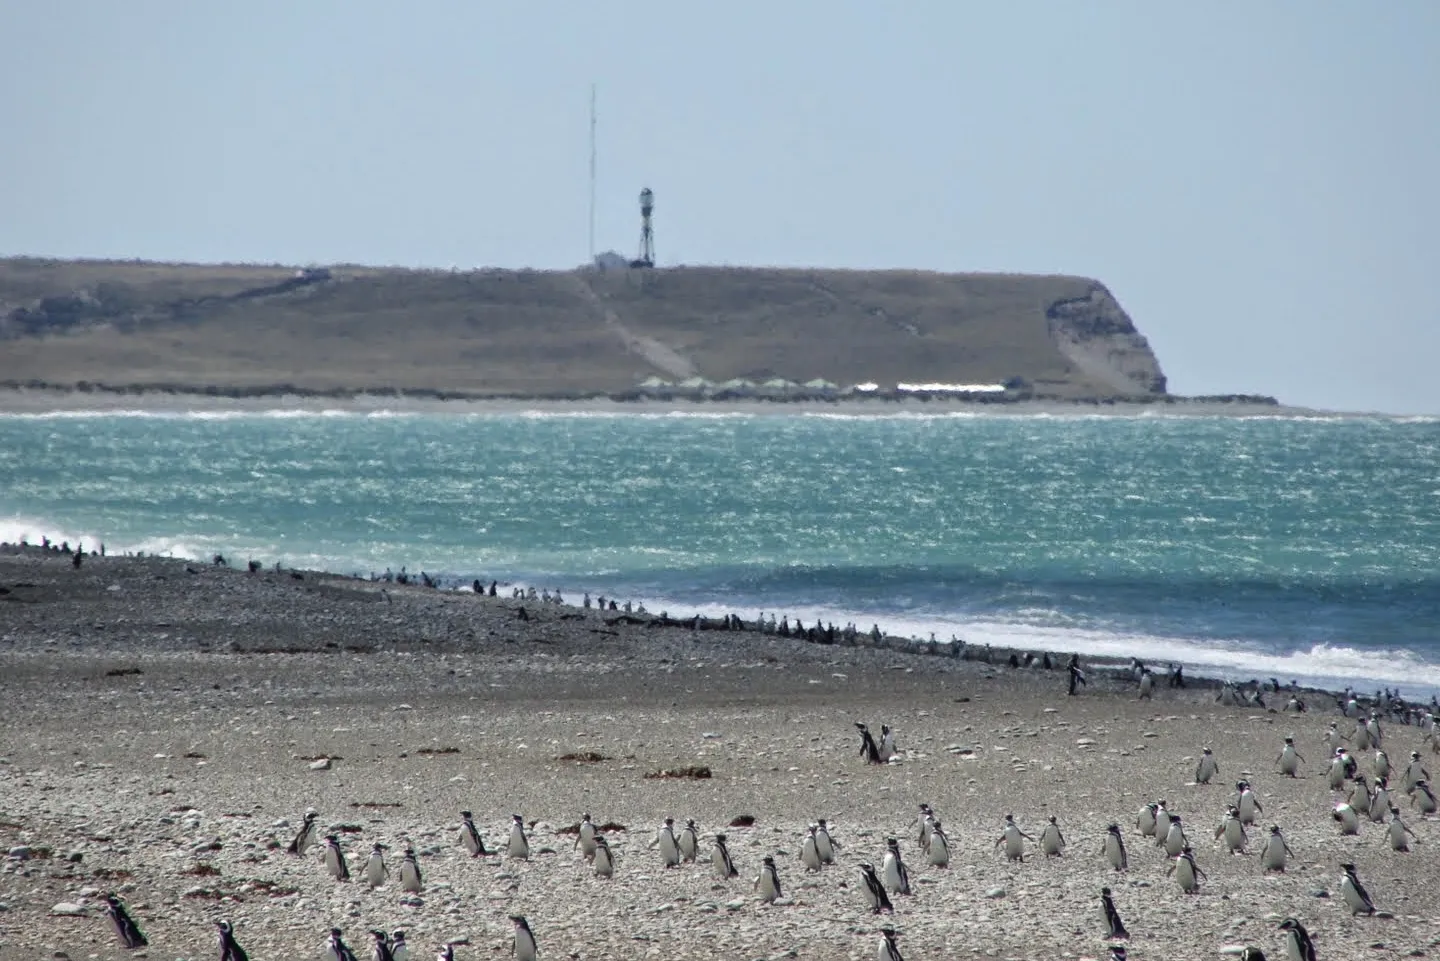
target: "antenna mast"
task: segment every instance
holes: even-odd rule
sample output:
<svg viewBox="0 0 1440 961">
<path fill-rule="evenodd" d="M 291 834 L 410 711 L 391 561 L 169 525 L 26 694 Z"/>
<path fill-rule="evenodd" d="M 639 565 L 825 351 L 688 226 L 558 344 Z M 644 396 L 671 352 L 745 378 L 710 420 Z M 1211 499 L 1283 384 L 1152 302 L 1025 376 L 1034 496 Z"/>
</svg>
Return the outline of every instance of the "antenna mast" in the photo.
<svg viewBox="0 0 1440 961">
<path fill-rule="evenodd" d="M 592 266 L 595 261 L 596 186 L 597 164 L 597 155 L 596 132 L 597 126 L 596 103 L 596 85 L 592 82 L 590 94 L 590 146 L 589 169 L 589 223 L 588 242 L 589 262 Z"/>
</svg>

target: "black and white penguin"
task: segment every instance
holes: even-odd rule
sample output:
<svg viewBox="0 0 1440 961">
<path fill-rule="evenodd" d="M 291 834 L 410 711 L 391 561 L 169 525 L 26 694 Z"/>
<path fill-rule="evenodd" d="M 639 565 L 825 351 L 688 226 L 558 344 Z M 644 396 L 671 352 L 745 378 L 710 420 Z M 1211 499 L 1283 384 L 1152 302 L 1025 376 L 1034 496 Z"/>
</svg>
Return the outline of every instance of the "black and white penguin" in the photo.
<svg viewBox="0 0 1440 961">
<path fill-rule="evenodd" d="M 762 860 L 762 864 L 759 876 L 755 880 L 754 889 L 758 891 L 762 902 L 771 903 L 783 896 L 781 884 L 773 857 L 765 856 Z"/>
<path fill-rule="evenodd" d="M 514 926 L 514 940 L 512 946 L 512 953 L 517 961 L 536 961 L 538 954 L 538 948 L 536 939 L 525 917 L 520 915 L 513 915 L 509 916 Z"/>
<path fill-rule="evenodd" d="M 1316 951 L 1307 930 L 1298 920 L 1292 917 L 1281 922 L 1279 928 L 1286 933 L 1286 951 L 1288 961 L 1317 961 Z"/>
<path fill-rule="evenodd" d="M 887 889 L 893 893 L 907 895 L 911 894 L 908 870 L 902 859 L 898 839 L 890 837 L 887 841 L 887 849 L 883 859 L 881 873 Z"/>
<path fill-rule="evenodd" d="M 1219 773 L 1218 764 L 1211 749 L 1207 747 L 1203 749 L 1202 756 L 1197 765 L 1195 776 L 1195 782 L 1200 785 L 1208 785 L 1214 776 Z"/>
<path fill-rule="evenodd" d="M 1177 815 L 1170 815 L 1170 825 L 1162 845 L 1169 856 L 1174 857 L 1178 856 L 1189 847 L 1188 839 L 1185 835 L 1181 817 Z"/>
<path fill-rule="evenodd" d="M 1239 819 L 1238 810 L 1232 806 L 1228 808 L 1226 814 L 1222 819 L 1215 832 L 1216 839 L 1224 839 L 1227 848 L 1231 854 L 1243 854 L 1245 845 L 1248 840 L 1243 823 Z"/>
<path fill-rule="evenodd" d="M 326 954 L 328 961 L 357 961 L 354 951 L 343 941 L 341 929 L 331 927 L 326 944 Z"/>
<path fill-rule="evenodd" d="M 329 834 L 325 839 L 324 864 L 328 873 L 338 882 L 345 882 L 350 880 L 350 875 L 346 858 L 339 845 L 338 836 Z"/>
<path fill-rule="evenodd" d="M 1337 722 L 1331 721 L 1327 730 L 1323 737 L 1325 743 L 1329 752 L 1333 755 L 1343 747 L 1344 742 L 1348 740 L 1339 730 Z"/>
<path fill-rule="evenodd" d="M 1152 699 L 1154 688 L 1154 678 L 1152 673 L 1147 668 L 1142 670 L 1138 685 L 1138 699 Z"/>
<path fill-rule="evenodd" d="M 1257 795 L 1248 781 L 1237 781 L 1236 794 L 1232 802 L 1239 812 L 1240 821 L 1247 825 L 1255 823 L 1257 816 L 1264 811 Z"/>
<path fill-rule="evenodd" d="M 387 878 L 388 874 L 383 855 L 384 845 L 378 842 L 373 845 L 364 870 L 365 883 L 373 889 L 384 884 Z"/>
<path fill-rule="evenodd" d="M 233 925 L 227 920 L 216 921 L 217 934 L 220 951 L 220 961 L 248 961 L 248 954 L 239 944 L 233 932 Z"/>
<path fill-rule="evenodd" d="M 912 822 L 911 826 L 918 825 L 917 843 L 922 853 L 928 848 L 929 834 L 934 816 L 934 812 L 929 804 L 921 803 L 919 807 L 919 814 L 915 822 Z"/>
<path fill-rule="evenodd" d="M 657 832 L 655 843 L 659 850 L 664 868 L 671 868 L 680 864 L 681 856 L 673 828 L 674 821 L 672 817 L 666 817 Z"/>
<path fill-rule="evenodd" d="M 376 929 L 371 931 L 372 941 L 372 950 L 371 961 L 394 961 L 388 935 L 385 931 Z"/>
<path fill-rule="evenodd" d="M 1114 904 L 1111 889 L 1103 886 L 1100 893 L 1102 920 L 1106 932 L 1104 936 L 1107 939 L 1128 939 L 1129 935 Z"/>
<path fill-rule="evenodd" d="M 1050 815 L 1046 826 L 1042 831 L 1039 844 L 1043 854 L 1047 857 L 1062 857 L 1066 843 L 1061 830 L 1058 826 L 1056 816 Z"/>
<path fill-rule="evenodd" d="M 1344 873 L 1340 882 L 1341 893 L 1347 905 L 1352 912 L 1352 916 L 1362 914 L 1375 915 L 1375 908 L 1368 893 L 1358 878 L 1354 863 L 1341 863 L 1341 867 Z"/>
<path fill-rule="evenodd" d="M 1157 822 L 1158 804 L 1153 801 L 1142 806 L 1137 814 L 1136 823 L 1137 830 L 1145 837 L 1154 837 L 1157 833 Z"/>
<path fill-rule="evenodd" d="M 1340 824 L 1340 834 L 1345 835 L 1357 835 L 1359 826 L 1359 816 L 1353 807 L 1348 803 L 1342 803 L 1336 805 L 1332 813 L 1333 819 Z"/>
<path fill-rule="evenodd" d="M 604 836 L 597 833 L 593 840 L 593 861 L 596 877 L 607 878 L 613 877 L 615 865 L 614 857 Z"/>
<path fill-rule="evenodd" d="M 416 855 L 412 847 L 407 846 L 399 868 L 399 873 L 402 890 L 408 893 L 417 894 L 423 890 L 423 879 Z"/>
<path fill-rule="evenodd" d="M 1155 810 L 1154 814 L 1155 828 L 1154 834 L 1157 846 L 1163 846 L 1169 830 L 1171 817 L 1167 807 L 1167 803 L 1163 798 L 1155 802 Z"/>
<path fill-rule="evenodd" d="M 462 845 L 472 857 L 488 856 L 490 852 L 486 848 L 482 838 L 473 820 L 473 814 L 468 811 L 461 811 L 462 821 L 460 839 Z"/>
<path fill-rule="evenodd" d="M 1347 780 L 1351 775 L 1347 768 L 1347 755 L 1345 749 L 1342 747 L 1337 749 L 1332 757 L 1326 772 L 1327 783 L 1331 790 L 1341 790 Z"/>
<path fill-rule="evenodd" d="M 1102 847 L 1102 854 L 1113 870 L 1118 871 L 1128 871 L 1128 858 L 1119 826 L 1115 823 L 1111 823 L 1107 829 L 1107 834 Z"/>
<path fill-rule="evenodd" d="M 1427 779 L 1420 779 L 1416 784 L 1411 796 L 1411 804 L 1422 814 L 1435 814 L 1437 810 L 1437 800 L 1431 788 Z"/>
<path fill-rule="evenodd" d="M 711 854 L 711 860 L 717 874 L 724 880 L 728 880 L 737 876 L 739 872 L 735 868 L 727 846 L 727 836 L 723 834 L 716 834 Z"/>
<path fill-rule="evenodd" d="M 1409 839 L 1418 837 L 1401 820 L 1399 808 L 1392 806 L 1390 810 L 1391 818 L 1387 831 L 1392 850 L 1399 852 L 1408 852 L 1410 848 Z"/>
<path fill-rule="evenodd" d="M 677 837 L 677 845 L 680 851 L 682 862 L 693 863 L 697 860 L 699 849 L 698 829 L 696 823 L 693 819 L 687 819 L 685 825 Z"/>
<path fill-rule="evenodd" d="M 882 939 L 877 952 L 876 961 L 904 961 L 897 943 L 900 934 L 892 927 L 882 927 L 880 931 Z"/>
<path fill-rule="evenodd" d="M 148 946 L 148 941 L 136 922 L 130 915 L 118 897 L 109 893 L 105 898 L 105 911 L 116 933 L 124 947 L 132 950 Z"/>
<path fill-rule="evenodd" d="M 303 855 L 308 847 L 315 841 L 319 829 L 317 821 L 318 813 L 312 809 L 305 812 L 301 826 L 287 848 L 288 854 Z"/>
<path fill-rule="evenodd" d="M 834 864 L 836 860 L 836 851 L 840 847 L 839 843 L 833 840 L 829 830 L 829 825 L 826 819 L 822 818 L 817 820 L 815 833 L 816 839 L 816 851 L 822 863 L 827 864 Z"/>
<path fill-rule="evenodd" d="M 526 836 L 524 822 L 522 816 L 515 813 L 512 817 L 512 822 L 507 849 L 508 856 L 515 859 L 528 860 L 530 855 L 530 847 Z"/>
<path fill-rule="evenodd" d="M 1387 753 L 1382 749 L 1377 749 L 1374 756 L 1373 763 L 1373 775 L 1378 780 L 1388 779 L 1392 772 L 1392 768 Z"/>
<path fill-rule="evenodd" d="M 1267 872 L 1274 871 L 1281 873 L 1285 872 L 1288 858 L 1293 857 L 1293 853 L 1288 847 L 1278 825 L 1272 825 L 1269 836 L 1260 853 L 1260 858 L 1263 870 Z"/>
<path fill-rule="evenodd" d="M 926 858 L 930 865 L 943 868 L 948 867 L 949 859 L 948 841 L 939 820 L 931 818 L 930 823 L 930 830 L 926 848 Z"/>
<path fill-rule="evenodd" d="M 1391 806 L 1391 802 L 1388 792 L 1388 780 L 1384 778 L 1377 778 L 1374 790 L 1371 795 L 1368 813 L 1372 822 L 1380 823 L 1384 821 L 1385 817 Z"/>
<path fill-rule="evenodd" d="M 888 725 L 882 724 L 882 734 L 878 749 L 879 762 L 887 762 L 897 754 L 894 732 Z"/>
<path fill-rule="evenodd" d="M 1410 794 L 1414 792 L 1416 784 L 1422 781 L 1428 781 L 1430 776 L 1428 771 L 1424 768 L 1419 751 L 1411 751 L 1410 760 L 1402 777 L 1402 786 L 1406 794 Z"/>
<path fill-rule="evenodd" d="M 1124 945 L 1118 944 L 1112 944 L 1107 946 L 1109 956 L 1108 961 L 1128 961 L 1128 950 Z"/>
<path fill-rule="evenodd" d="M 1024 840 L 1033 840 L 1033 838 L 1021 831 L 1015 823 L 1013 814 L 1007 814 L 1002 835 L 997 839 L 995 847 L 999 848 L 1003 845 L 1006 858 L 1010 861 L 1019 861 L 1023 863 L 1024 857 Z"/>
<path fill-rule="evenodd" d="M 818 872 L 822 869 L 823 865 L 818 852 L 816 842 L 817 825 L 808 825 L 807 833 L 800 844 L 799 859 L 807 871 Z"/>
<path fill-rule="evenodd" d="M 1167 871 L 1167 876 L 1172 873 L 1176 875 L 1177 881 L 1185 894 L 1192 894 L 1198 892 L 1200 879 L 1207 879 L 1205 874 L 1199 868 L 1195 861 L 1192 849 L 1187 846 L 1177 855 Z"/>
<path fill-rule="evenodd" d="M 1370 791 L 1363 774 L 1358 774 L 1352 779 L 1350 791 L 1347 798 L 1351 807 L 1355 809 L 1358 814 L 1368 815 L 1371 799 Z"/>
<path fill-rule="evenodd" d="M 1277 758 L 1276 764 L 1280 773 L 1293 778 L 1297 776 L 1300 765 L 1305 759 L 1297 751 L 1294 744 L 1294 738 L 1286 736 L 1284 740 L 1284 745 L 1280 754 Z"/>
<path fill-rule="evenodd" d="M 390 947 L 394 961 L 409 961 L 409 950 L 405 938 L 405 932 L 402 930 L 394 930 L 391 935 Z"/>
<path fill-rule="evenodd" d="M 1238 961 L 1266 961 L 1266 958 L 1262 950 L 1253 946 L 1245 946 L 1238 957 Z"/>
<path fill-rule="evenodd" d="M 877 744 L 867 726 L 860 722 L 853 722 L 858 730 L 861 738 L 860 755 L 868 764 L 882 764 Z"/>
<path fill-rule="evenodd" d="M 872 913 L 888 912 L 893 914 L 893 907 L 889 899 L 883 884 L 877 875 L 872 865 L 862 862 L 858 867 L 861 873 L 864 884 L 864 892 Z"/>
</svg>

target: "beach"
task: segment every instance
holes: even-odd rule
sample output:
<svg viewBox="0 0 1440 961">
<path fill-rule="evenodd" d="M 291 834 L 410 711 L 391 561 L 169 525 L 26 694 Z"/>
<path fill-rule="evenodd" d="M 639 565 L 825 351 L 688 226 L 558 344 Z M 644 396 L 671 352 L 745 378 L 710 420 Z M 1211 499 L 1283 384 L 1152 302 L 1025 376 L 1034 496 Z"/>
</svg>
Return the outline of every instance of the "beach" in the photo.
<svg viewBox="0 0 1440 961">
<path fill-rule="evenodd" d="M 1242 943 L 1285 957 L 1278 921 L 1293 915 L 1308 927 L 1322 958 L 1429 956 L 1440 946 L 1432 895 L 1440 875 L 1440 829 L 1394 794 L 1416 839 L 1410 854 L 1391 851 L 1382 825 L 1363 823 L 1358 837 L 1340 837 L 1324 778 L 1322 733 L 1340 714 L 1319 695 L 1304 715 L 1217 705 L 1214 687 L 1159 688 L 1144 701 L 1124 674 L 1093 670 L 1077 697 L 1066 697 L 1064 671 L 804 641 L 748 631 L 694 630 L 563 605 L 269 568 L 256 572 L 165 558 L 86 557 L 80 568 L 58 551 L 0 551 L 0 692 L 5 714 L 0 769 L 0 958 L 124 956 L 102 912 L 102 894 L 118 892 L 149 938 L 148 958 L 215 954 L 214 920 L 227 919 L 255 961 L 318 957 L 332 925 L 363 958 L 371 929 L 404 929 L 414 957 L 460 938 L 459 960 L 509 955 L 512 913 L 528 917 L 544 957 L 875 958 L 881 924 L 895 925 L 906 957 L 1107 958 L 1097 893 L 1108 884 L 1131 935 L 1131 958 L 1209 958 Z M 1206 881 L 1197 895 L 1182 895 L 1162 852 L 1135 830 L 1136 810 L 1159 797 L 1183 817 Z M 898 837 L 916 890 L 880 919 L 867 910 L 857 864 L 880 863 L 887 837 Z M 1213 831 L 1240 776 L 1252 781 L 1265 807 L 1244 857 L 1227 854 Z M 1033 837 L 1054 814 L 1068 842 L 1063 858 L 1008 863 L 995 847 L 1008 812 Z M 339 884 L 324 872 L 316 847 L 300 858 L 284 850 L 309 807 L 349 854 L 353 881 Z M 374 842 L 386 843 L 392 873 L 407 843 L 416 848 L 426 881 L 418 897 L 401 892 L 395 877 L 371 891 L 359 873 Z M 471 810 L 487 844 L 502 851 L 512 813 L 530 824 L 531 859 L 471 858 L 458 843 L 459 811 Z M 665 869 L 650 842 L 663 817 L 699 823 L 702 862 Z M 606 824 L 618 863 L 614 879 L 597 879 L 566 832 L 585 813 Z M 952 843 L 949 868 L 927 867 L 912 826 L 921 803 L 932 804 Z M 809 874 L 797 858 L 806 825 L 822 817 L 841 846 L 837 864 Z M 1353 861 L 1384 917 L 1351 917 L 1339 893 L 1339 862 Z M 853 722 L 896 729 L 898 759 L 867 766 Z M 1255 855 L 1270 824 L 1281 825 L 1294 857 L 1286 874 L 1264 874 Z M 1390 723 L 1385 748 L 1400 767 L 1413 749 L 1437 766 L 1418 729 Z M 781 903 L 761 904 L 751 886 L 764 855 L 774 856 L 784 887 Z M 741 877 L 721 882 L 706 858 L 714 832 L 724 831 Z M 1112 872 L 1099 852 L 1109 822 L 1124 829 L 1130 871 Z M 1289 735 L 1306 758 L 1299 780 L 1277 775 L 1274 760 Z M 1208 787 L 1192 783 L 1201 748 L 1213 747 L 1222 772 Z M 704 766 L 710 778 L 647 777 L 661 771 Z"/>
</svg>

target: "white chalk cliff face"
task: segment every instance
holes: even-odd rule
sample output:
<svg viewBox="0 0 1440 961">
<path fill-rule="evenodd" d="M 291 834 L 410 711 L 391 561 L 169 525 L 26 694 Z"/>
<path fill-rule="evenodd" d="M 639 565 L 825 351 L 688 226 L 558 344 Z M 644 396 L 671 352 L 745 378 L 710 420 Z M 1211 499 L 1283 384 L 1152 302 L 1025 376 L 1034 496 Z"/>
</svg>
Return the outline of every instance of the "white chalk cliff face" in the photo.
<svg viewBox="0 0 1440 961">
<path fill-rule="evenodd" d="M 1045 311 L 1051 334 L 1061 352 L 1087 376 L 1121 394 L 1162 395 L 1166 392 L 1166 379 L 1148 342 L 1110 292 L 1101 284 L 1095 283 L 1085 296 L 1058 300 Z"/>
</svg>

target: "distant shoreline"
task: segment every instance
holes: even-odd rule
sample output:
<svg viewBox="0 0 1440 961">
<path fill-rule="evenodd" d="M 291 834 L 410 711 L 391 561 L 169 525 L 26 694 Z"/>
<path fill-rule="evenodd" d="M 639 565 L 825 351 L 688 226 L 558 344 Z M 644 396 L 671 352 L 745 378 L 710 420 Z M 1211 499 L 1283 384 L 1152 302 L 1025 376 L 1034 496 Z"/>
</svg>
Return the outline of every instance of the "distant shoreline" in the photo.
<svg viewBox="0 0 1440 961">
<path fill-rule="evenodd" d="M 0 414 L 99 413 L 135 412 L 161 414 L 197 412 L 237 413 L 298 412 L 445 414 L 584 413 L 611 414 L 734 414 L 757 415 L 834 414 L 846 416 L 882 416 L 926 414 L 1104 416 L 1302 417 L 1387 416 L 1382 414 L 1327 411 L 1281 405 L 1267 397 L 1176 397 L 1143 401 L 1117 399 L 1086 401 L 1042 398 L 966 399 L 937 396 L 889 396 L 779 399 L 600 396 L 584 397 L 480 397 L 432 391 L 376 392 L 355 391 L 315 392 L 226 392 L 100 388 L 82 389 L 18 387 L 0 387 Z"/>
</svg>

